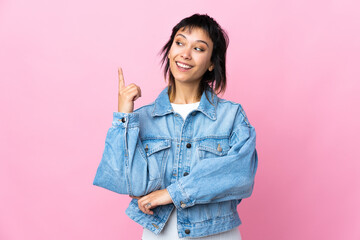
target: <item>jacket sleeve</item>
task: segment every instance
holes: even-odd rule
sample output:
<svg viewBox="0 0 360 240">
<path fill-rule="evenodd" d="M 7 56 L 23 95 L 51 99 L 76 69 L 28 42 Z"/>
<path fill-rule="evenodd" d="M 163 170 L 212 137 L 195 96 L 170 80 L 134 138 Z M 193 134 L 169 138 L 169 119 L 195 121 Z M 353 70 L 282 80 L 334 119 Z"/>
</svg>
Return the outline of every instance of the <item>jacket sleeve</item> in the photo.
<svg viewBox="0 0 360 240">
<path fill-rule="evenodd" d="M 255 147 L 256 139 L 256 133 L 254 127 L 250 125 L 243 110 L 240 106 L 236 115 L 232 131 L 230 135 L 230 150 L 226 156 L 204 159 L 194 166 L 189 175 L 180 179 L 167 187 L 169 193 L 175 206 L 179 209 L 190 207 L 196 204 L 204 204 L 245 198 L 250 196 L 253 190 L 255 174 L 257 169 L 258 159 L 257 152 Z"/>
<path fill-rule="evenodd" d="M 120 194 L 125 194 L 133 196 L 142 196 L 160 188 L 161 181 L 159 167 L 154 155 L 146 156 L 146 155 L 139 136 L 139 113 L 126 113 L 114 112 L 112 125 L 108 130 L 105 142 L 105 148 L 92 185 L 96 185 Z"/>
</svg>

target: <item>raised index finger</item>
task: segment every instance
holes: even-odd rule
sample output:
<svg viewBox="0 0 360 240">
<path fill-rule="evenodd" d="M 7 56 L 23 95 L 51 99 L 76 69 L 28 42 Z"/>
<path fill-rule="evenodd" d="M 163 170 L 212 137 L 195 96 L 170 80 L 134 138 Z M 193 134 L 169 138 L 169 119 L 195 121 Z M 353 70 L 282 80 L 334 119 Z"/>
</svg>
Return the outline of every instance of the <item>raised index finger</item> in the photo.
<svg viewBox="0 0 360 240">
<path fill-rule="evenodd" d="M 123 74 L 122 69 L 120 66 L 118 69 L 119 86 L 119 93 L 120 91 L 125 85 Z"/>
</svg>

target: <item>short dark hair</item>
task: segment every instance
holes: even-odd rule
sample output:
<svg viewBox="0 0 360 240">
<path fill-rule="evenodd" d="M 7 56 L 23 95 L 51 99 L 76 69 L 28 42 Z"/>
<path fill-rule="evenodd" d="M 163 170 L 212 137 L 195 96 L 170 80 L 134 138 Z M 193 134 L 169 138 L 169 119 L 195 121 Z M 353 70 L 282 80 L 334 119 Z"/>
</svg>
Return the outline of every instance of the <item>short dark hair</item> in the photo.
<svg viewBox="0 0 360 240">
<path fill-rule="evenodd" d="M 164 72 L 164 77 L 169 79 L 169 86 L 175 86 L 174 77 L 170 70 L 170 63 L 168 57 L 169 52 L 174 40 L 176 33 L 181 29 L 186 30 L 187 28 L 190 30 L 194 28 L 200 28 L 204 30 L 209 36 L 213 43 L 213 49 L 211 59 L 211 61 L 214 65 L 214 69 L 211 71 L 206 71 L 201 80 L 200 85 L 200 93 L 209 88 L 215 92 L 220 93 L 225 91 L 226 85 L 226 53 L 229 42 L 229 39 L 227 34 L 220 26 L 215 20 L 206 14 L 195 14 L 191 16 L 183 19 L 178 24 L 173 27 L 171 36 L 167 43 L 163 47 L 159 53 L 163 55 L 161 61 L 162 67 L 165 63 Z"/>
</svg>

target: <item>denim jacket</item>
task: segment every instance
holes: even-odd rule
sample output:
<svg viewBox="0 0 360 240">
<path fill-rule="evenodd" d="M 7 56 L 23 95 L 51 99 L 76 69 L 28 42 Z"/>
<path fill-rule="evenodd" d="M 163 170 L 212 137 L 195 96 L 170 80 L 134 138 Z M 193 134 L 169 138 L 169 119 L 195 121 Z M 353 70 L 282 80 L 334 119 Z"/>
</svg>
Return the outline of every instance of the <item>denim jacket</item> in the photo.
<svg viewBox="0 0 360 240">
<path fill-rule="evenodd" d="M 153 208 L 154 215 L 144 214 L 138 207 L 137 200 L 133 199 L 126 210 L 126 214 L 133 220 L 156 234 L 160 234 L 175 206 L 177 213 L 178 237 L 198 237 L 211 235 L 229 230 L 240 225 L 241 221 L 237 212 L 237 206 L 243 198 L 247 198 L 252 194 L 258 161 L 257 152 L 255 148 L 256 138 L 255 129 L 249 122 L 243 109 L 240 104 L 219 98 L 215 93 L 211 95 L 211 90 L 205 90 L 202 95 L 198 109 L 194 110 L 184 119 L 178 114 L 173 111 L 168 95 L 168 87 L 166 87 L 153 103 L 143 106 L 130 113 L 114 112 L 112 125 L 107 133 L 104 151 L 94 179 L 93 184 L 118 193 L 134 196 L 142 196 L 157 190 L 167 188 L 173 203 Z"/>
</svg>

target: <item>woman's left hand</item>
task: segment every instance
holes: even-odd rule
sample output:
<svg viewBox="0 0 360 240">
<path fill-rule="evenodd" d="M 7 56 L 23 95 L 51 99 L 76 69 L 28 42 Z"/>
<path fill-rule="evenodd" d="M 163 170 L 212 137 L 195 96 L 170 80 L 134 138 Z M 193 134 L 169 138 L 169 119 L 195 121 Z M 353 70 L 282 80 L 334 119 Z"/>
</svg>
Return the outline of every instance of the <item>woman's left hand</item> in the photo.
<svg viewBox="0 0 360 240">
<path fill-rule="evenodd" d="M 137 197 L 131 197 L 138 199 L 138 206 L 140 210 L 146 214 L 148 214 L 152 215 L 153 213 L 152 209 L 158 206 L 162 205 L 166 205 L 172 203 L 172 200 L 166 188 L 165 189 L 159 190 L 152 192 L 149 194 L 139 198 Z"/>
</svg>

